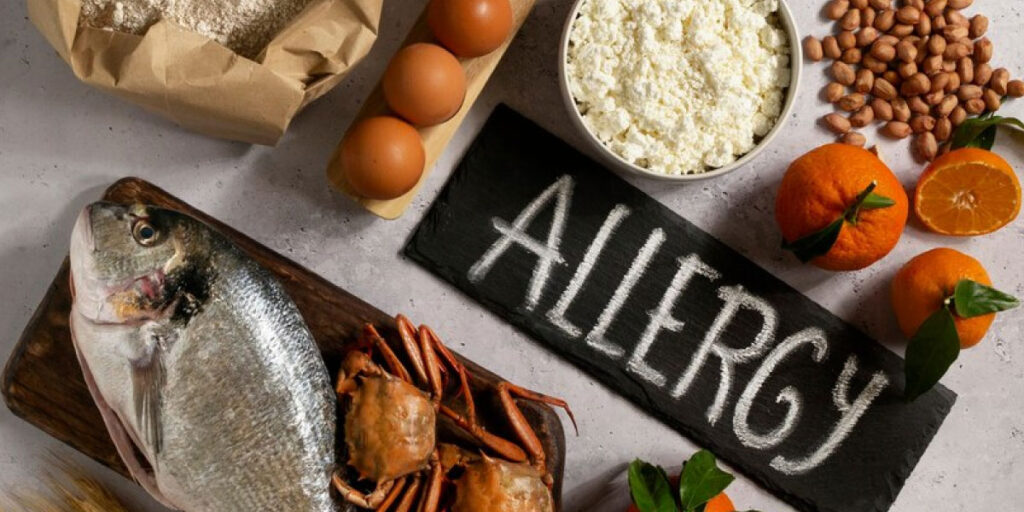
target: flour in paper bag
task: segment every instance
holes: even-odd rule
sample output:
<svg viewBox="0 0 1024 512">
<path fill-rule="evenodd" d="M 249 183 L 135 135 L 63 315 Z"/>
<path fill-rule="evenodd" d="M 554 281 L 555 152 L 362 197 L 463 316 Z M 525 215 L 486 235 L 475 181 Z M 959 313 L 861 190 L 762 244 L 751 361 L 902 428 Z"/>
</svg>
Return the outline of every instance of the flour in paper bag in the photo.
<svg viewBox="0 0 1024 512">
<path fill-rule="evenodd" d="M 162 19 L 167 19 L 187 29 L 219 42 L 244 57 L 255 58 L 284 26 L 312 1 L 310 0 L 83 0 L 81 22 L 89 26 L 127 33 L 142 34 L 151 26 Z"/>
</svg>

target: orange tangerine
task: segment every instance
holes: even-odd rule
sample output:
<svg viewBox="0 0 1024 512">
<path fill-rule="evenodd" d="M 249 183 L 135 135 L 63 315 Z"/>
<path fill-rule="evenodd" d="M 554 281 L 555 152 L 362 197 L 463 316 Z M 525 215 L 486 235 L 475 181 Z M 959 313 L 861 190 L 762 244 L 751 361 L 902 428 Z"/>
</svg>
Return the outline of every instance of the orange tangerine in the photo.
<svg viewBox="0 0 1024 512">
<path fill-rule="evenodd" d="M 910 260 L 896 275 L 891 285 L 891 301 L 901 330 L 908 340 L 912 338 L 925 320 L 937 311 L 946 306 L 944 300 L 953 295 L 957 283 L 964 279 L 969 279 L 986 286 L 991 286 L 990 277 L 980 262 L 972 257 L 950 248 L 937 248 L 921 254 Z M 995 313 L 969 318 L 953 316 L 962 349 L 972 347 L 982 340 L 995 318 Z"/>
<path fill-rule="evenodd" d="M 929 230 L 945 235 L 970 236 L 985 234 L 998 230 L 1016 218 L 1021 206 L 1021 185 L 1010 164 L 993 152 L 977 148 L 963 148 L 949 153 L 935 160 L 922 175 L 917 185 L 915 197 L 915 214 Z"/>
</svg>

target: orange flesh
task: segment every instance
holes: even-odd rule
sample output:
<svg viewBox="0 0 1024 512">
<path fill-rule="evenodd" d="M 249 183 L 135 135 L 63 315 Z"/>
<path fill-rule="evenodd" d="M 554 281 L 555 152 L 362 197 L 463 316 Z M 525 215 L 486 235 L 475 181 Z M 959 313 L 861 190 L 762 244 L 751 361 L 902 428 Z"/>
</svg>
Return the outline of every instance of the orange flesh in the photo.
<svg viewBox="0 0 1024 512">
<path fill-rule="evenodd" d="M 1021 191 L 1019 182 L 1009 166 L 996 165 L 992 162 L 968 161 L 934 168 L 925 174 L 918 185 L 915 208 L 920 219 L 929 229 L 942 234 L 966 236 L 990 233 L 1008 224 L 1018 215 L 1021 204 Z"/>
</svg>

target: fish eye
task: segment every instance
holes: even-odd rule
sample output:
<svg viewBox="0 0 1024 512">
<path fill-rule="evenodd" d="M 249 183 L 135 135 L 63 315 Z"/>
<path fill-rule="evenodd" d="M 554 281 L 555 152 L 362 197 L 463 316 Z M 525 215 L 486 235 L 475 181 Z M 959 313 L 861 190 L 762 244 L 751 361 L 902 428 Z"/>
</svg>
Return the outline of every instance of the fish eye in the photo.
<svg viewBox="0 0 1024 512">
<path fill-rule="evenodd" d="M 155 243 L 158 238 L 158 232 L 148 220 L 144 219 L 137 219 L 133 225 L 132 230 L 133 237 L 138 244 L 145 246 L 149 246 Z"/>
</svg>

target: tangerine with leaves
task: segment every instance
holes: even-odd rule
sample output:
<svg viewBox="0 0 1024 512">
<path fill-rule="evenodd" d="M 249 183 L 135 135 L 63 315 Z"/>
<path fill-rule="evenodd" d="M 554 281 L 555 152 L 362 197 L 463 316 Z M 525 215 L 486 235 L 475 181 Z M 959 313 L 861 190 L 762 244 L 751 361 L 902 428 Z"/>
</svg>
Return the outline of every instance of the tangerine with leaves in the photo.
<svg viewBox="0 0 1024 512">
<path fill-rule="evenodd" d="M 787 171 L 777 192 L 775 215 L 784 239 L 784 248 L 792 251 L 800 260 L 828 270 L 841 271 L 862 269 L 881 259 L 894 248 L 901 236 L 908 216 L 909 202 L 905 191 L 893 172 L 874 154 L 861 148 L 843 144 L 829 144 L 813 150 L 794 161 Z"/>
<path fill-rule="evenodd" d="M 1021 185 L 1010 164 L 1000 156 L 988 150 L 972 147 L 968 147 L 950 152 L 934 161 L 920 177 L 915 194 L 915 214 L 928 229 L 937 233 L 956 236 L 974 236 L 990 233 L 1003 227 L 1016 218 L 1021 208 Z"/>
<path fill-rule="evenodd" d="M 891 301 L 900 328 L 907 339 L 911 339 L 928 317 L 946 306 L 945 301 L 954 295 L 955 288 L 961 280 L 968 279 L 986 286 L 992 285 L 989 275 L 981 263 L 972 257 L 950 248 L 937 248 L 921 254 L 910 260 L 896 275 L 891 286 Z M 961 348 L 969 348 L 979 343 L 987 332 L 995 317 L 994 313 L 970 318 L 953 317 Z"/>
</svg>

